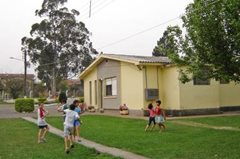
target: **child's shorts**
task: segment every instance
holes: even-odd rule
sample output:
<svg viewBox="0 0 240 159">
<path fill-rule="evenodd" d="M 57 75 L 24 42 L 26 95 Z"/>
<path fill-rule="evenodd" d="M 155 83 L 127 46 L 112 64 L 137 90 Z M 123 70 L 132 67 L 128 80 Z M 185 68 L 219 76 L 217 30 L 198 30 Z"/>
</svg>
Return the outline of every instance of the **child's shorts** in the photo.
<svg viewBox="0 0 240 159">
<path fill-rule="evenodd" d="M 74 131 L 73 127 L 65 126 L 64 127 L 64 135 L 65 137 L 71 135 L 73 135 L 73 129 Z"/>
<path fill-rule="evenodd" d="M 155 117 L 149 117 L 149 120 L 148 125 L 150 126 L 153 121 L 154 125 L 156 124 L 155 119 Z"/>
<path fill-rule="evenodd" d="M 164 123 L 165 121 L 163 116 L 161 114 L 160 116 L 156 116 L 155 119 L 156 123 Z"/>
<path fill-rule="evenodd" d="M 38 129 L 43 129 L 48 128 L 48 125 L 42 125 L 38 126 L 40 128 Z"/>
<path fill-rule="evenodd" d="M 79 126 L 80 126 L 80 120 L 75 120 L 74 123 L 74 127 Z"/>
</svg>

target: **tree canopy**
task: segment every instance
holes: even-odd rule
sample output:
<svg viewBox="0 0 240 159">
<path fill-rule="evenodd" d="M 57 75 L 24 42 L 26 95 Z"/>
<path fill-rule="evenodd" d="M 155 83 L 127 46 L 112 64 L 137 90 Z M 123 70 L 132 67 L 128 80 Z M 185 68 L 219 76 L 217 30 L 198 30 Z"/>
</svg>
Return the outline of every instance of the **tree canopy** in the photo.
<svg viewBox="0 0 240 159">
<path fill-rule="evenodd" d="M 153 55 L 159 55 L 158 52 L 166 54 L 180 69 L 180 79 L 182 82 L 186 82 L 190 80 L 194 77 L 203 77 L 213 78 L 217 80 L 228 80 L 238 82 L 240 82 L 240 0 L 194 0 L 194 2 L 188 5 L 185 14 L 182 16 L 183 24 L 182 30 L 179 26 L 169 26 L 166 30 L 153 51 Z"/>
<path fill-rule="evenodd" d="M 71 11 L 63 5 L 68 1 L 66 0 L 43 0 L 42 6 L 40 10 L 35 11 L 36 16 L 38 16 L 42 19 L 40 23 L 36 23 L 32 25 L 30 33 L 31 37 L 22 37 L 22 51 L 26 51 L 30 59 L 31 63 L 37 66 L 36 69 L 39 79 L 46 83 L 48 88 L 52 88 L 53 92 L 56 85 L 56 81 L 60 81 L 69 77 L 77 74 L 91 63 L 92 59 L 91 54 L 97 54 L 97 51 L 93 48 L 89 38 L 90 33 L 83 23 L 77 20 L 77 18 L 80 14 L 77 10 L 73 9 Z"/>
</svg>

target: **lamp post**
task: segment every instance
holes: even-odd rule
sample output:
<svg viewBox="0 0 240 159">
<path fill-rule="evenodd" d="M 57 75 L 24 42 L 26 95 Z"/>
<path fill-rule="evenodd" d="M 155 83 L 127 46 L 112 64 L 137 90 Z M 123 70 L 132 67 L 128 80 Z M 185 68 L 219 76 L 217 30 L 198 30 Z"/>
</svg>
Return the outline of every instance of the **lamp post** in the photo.
<svg viewBox="0 0 240 159">
<path fill-rule="evenodd" d="M 24 62 L 24 97 L 26 97 L 27 93 L 27 55 L 25 50 L 24 53 L 24 57 L 23 55 L 24 59 L 24 60 L 12 57 L 9 58 L 12 59 Z"/>
</svg>

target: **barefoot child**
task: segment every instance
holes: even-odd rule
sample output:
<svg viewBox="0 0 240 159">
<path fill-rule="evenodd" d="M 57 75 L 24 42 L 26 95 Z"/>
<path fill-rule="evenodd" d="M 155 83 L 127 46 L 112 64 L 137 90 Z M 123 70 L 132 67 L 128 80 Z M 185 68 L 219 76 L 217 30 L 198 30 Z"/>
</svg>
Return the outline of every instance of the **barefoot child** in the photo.
<svg viewBox="0 0 240 159">
<path fill-rule="evenodd" d="M 157 100 L 156 103 L 157 104 L 155 110 L 156 115 L 155 120 L 158 125 L 160 129 L 160 133 L 161 132 L 165 130 L 165 126 L 164 123 L 166 119 L 165 112 L 160 106 L 161 105 L 161 101 L 159 100 Z"/>
<path fill-rule="evenodd" d="M 153 121 L 153 127 L 152 125 L 151 131 L 152 131 L 156 124 L 155 121 L 155 114 L 152 103 L 151 102 L 148 106 L 149 116 L 149 121 L 147 125 L 146 126 L 145 131 L 147 131 L 147 130 Z"/>
<path fill-rule="evenodd" d="M 72 103 L 69 107 L 69 109 L 63 111 L 66 113 L 66 117 L 64 123 L 64 136 L 65 152 L 68 154 L 70 152 L 70 148 L 73 148 L 74 147 L 73 143 L 74 124 L 73 126 L 74 120 L 75 120 L 79 118 L 78 113 L 74 111 L 75 107 L 74 103 L 73 105 Z"/>
<path fill-rule="evenodd" d="M 44 105 L 43 103 L 39 103 L 39 107 L 37 112 L 37 116 L 38 120 L 37 119 L 39 129 L 38 134 L 38 143 L 46 142 L 45 136 L 47 132 L 49 129 L 48 125 L 45 120 L 45 116 L 49 113 L 45 110 Z"/>
</svg>

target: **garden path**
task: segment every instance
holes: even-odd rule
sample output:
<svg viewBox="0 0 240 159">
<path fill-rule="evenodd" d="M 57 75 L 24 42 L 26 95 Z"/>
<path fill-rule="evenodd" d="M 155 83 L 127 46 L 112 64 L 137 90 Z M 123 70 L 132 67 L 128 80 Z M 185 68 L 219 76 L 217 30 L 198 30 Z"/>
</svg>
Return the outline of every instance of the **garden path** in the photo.
<svg viewBox="0 0 240 159">
<path fill-rule="evenodd" d="M 105 153 L 110 154 L 114 156 L 121 157 L 125 159 L 149 159 L 146 157 L 142 156 L 126 151 L 117 148 L 111 147 L 110 147 L 100 144 L 94 142 L 83 138 L 81 138 L 81 142 L 75 142 L 82 145 L 86 147 L 93 148 L 102 153 Z M 63 131 L 60 130 L 49 125 L 50 127 L 50 132 L 57 135 L 61 137 L 65 137 L 63 135 Z M 21 117 L 24 119 L 28 121 L 32 122 L 36 124 L 37 122 L 37 120 L 31 117 Z"/>
</svg>

